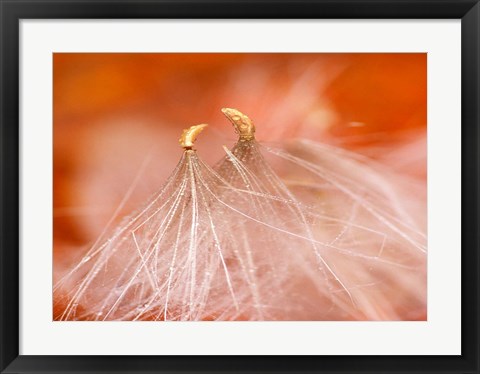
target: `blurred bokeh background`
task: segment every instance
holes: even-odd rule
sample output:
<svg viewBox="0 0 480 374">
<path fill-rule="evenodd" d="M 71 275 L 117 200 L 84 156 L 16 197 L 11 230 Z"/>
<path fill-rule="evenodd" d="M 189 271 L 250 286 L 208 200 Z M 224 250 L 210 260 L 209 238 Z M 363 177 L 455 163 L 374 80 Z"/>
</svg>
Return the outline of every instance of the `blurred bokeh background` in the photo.
<svg viewBox="0 0 480 374">
<path fill-rule="evenodd" d="M 232 128 L 219 110 L 223 107 L 237 108 L 254 120 L 257 128 L 257 140 L 265 142 L 280 142 L 297 136 L 335 145 L 367 155 L 410 177 L 426 181 L 427 67 L 427 54 L 121 54 L 55 53 L 54 58 L 54 275 L 60 274 L 70 261 L 78 259 L 79 253 L 96 239 L 124 198 L 129 197 L 118 213 L 127 213 L 160 187 L 177 163 L 182 151 L 177 142 L 183 128 L 199 123 L 209 123 L 209 127 L 196 142 L 199 155 L 211 165 L 224 155 L 221 145 L 231 146 L 236 138 Z"/>
</svg>

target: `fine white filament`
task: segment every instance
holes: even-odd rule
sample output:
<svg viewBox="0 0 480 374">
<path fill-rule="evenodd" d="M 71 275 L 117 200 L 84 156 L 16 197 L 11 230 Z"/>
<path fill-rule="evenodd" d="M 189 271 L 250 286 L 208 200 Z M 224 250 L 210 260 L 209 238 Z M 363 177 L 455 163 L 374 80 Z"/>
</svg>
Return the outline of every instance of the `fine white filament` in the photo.
<svg viewBox="0 0 480 374">
<path fill-rule="evenodd" d="M 418 201 L 415 184 L 360 156 L 337 148 L 303 140 L 290 141 L 279 148 L 263 146 L 252 137 L 238 140 L 232 149 L 225 148 L 225 157 L 212 167 L 204 163 L 194 149 L 186 147 L 178 164 L 162 188 L 141 208 L 124 219 L 120 225 L 102 235 L 93 247 L 54 286 L 54 300 L 64 306 L 55 320 L 193 320 L 420 320 L 426 312 L 426 262 L 425 205 Z"/>
</svg>

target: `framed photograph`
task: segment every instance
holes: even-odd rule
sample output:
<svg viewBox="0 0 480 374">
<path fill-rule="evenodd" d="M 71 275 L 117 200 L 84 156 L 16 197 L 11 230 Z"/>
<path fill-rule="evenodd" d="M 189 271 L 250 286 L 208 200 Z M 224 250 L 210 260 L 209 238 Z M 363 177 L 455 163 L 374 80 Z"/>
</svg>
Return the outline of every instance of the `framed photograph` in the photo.
<svg viewBox="0 0 480 374">
<path fill-rule="evenodd" d="M 2 373 L 79 372 L 319 372 L 413 372 L 479 373 L 478 251 L 479 3 L 472 0 L 380 1 L 174 1 L 0 1 L 2 22 L 1 61 L 2 232 L 1 237 L 1 344 L 0 369 Z"/>
</svg>

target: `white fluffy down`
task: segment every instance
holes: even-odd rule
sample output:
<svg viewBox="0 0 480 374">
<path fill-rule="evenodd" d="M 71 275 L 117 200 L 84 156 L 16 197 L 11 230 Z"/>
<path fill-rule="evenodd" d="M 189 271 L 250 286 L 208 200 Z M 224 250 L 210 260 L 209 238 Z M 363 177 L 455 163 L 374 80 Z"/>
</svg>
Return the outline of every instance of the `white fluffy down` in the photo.
<svg viewBox="0 0 480 374">
<path fill-rule="evenodd" d="M 54 298 L 66 305 L 56 320 L 413 320 L 426 318 L 426 208 L 421 192 L 424 186 L 395 174 L 370 160 L 343 150 L 305 140 L 296 140 L 277 148 L 265 147 L 253 140 L 238 142 L 215 167 L 207 166 L 195 151 L 187 150 L 163 187 L 142 208 L 125 218 L 120 225 L 107 231 L 87 253 L 54 286 Z"/>
</svg>

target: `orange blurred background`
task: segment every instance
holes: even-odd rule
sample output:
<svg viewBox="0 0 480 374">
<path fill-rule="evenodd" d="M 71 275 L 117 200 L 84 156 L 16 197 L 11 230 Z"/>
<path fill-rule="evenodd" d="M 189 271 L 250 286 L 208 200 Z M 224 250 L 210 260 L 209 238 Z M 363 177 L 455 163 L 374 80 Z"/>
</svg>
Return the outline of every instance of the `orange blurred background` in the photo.
<svg viewBox="0 0 480 374">
<path fill-rule="evenodd" d="M 54 57 L 54 258 L 56 273 L 73 261 L 78 251 L 94 241 L 128 192 L 133 191 L 119 214 L 126 213 L 159 188 L 175 166 L 182 152 L 177 142 L 183 128 L 200 123 L 207 123 L 211 126 L 197 140 L 198 153 L 210 165 L 224 155 L 221 145 L 231 146 L 237 137 L 219 110 L 223 107 L 236 107 L 255 121 L 258 141 L 277 142 L 295 137 L 303 137 L 351 149 L 384 162 L 396 170 L 416 178 L 426 179 L 427 67 L 427 54 L 112 54 L 56 53 Z"/>
</svg>

